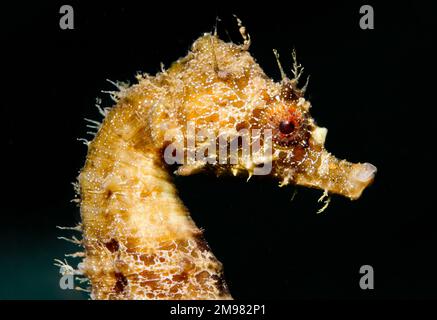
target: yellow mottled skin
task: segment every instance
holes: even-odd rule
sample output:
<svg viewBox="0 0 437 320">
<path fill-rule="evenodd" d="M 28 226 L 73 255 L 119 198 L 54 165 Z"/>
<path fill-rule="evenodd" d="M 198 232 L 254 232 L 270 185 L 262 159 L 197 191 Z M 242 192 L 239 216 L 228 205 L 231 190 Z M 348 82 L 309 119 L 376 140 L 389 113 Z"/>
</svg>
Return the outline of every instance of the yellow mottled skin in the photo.
<svg viewBox="0 0 437 320">
<path fill-rule="evenodd" d="M 86 254 L 78 270 L 90 279 L 91 297 L 95 299 L 231 299 L 224 277 L 221 263 L 216 259 L 178 196 L 163 158 L 163 149 L 171 142 L 166 140 L 166 134 L 173 134 L 184 140 L 188 122 L 194 122 L 196 130 L 207 129 L 219 136 L 224 133 L 233 138 L 241 128 L 273 129 L 273 156 L 267 159 L 254 155 L 250 161 L 210 166 L 218 173 L 230 172 L 237 174 L 241 172 L 252 173 L 254 167 L 264 161 L 272 161 L 273 168 L 270 174 L 283 185 L 290 183 L 319 188 L 354 199 L 358 198 L 365 187 L 372 181 L 375 170 L 371 164 L 355 164 L 338 160 L 323 148 L 326 130 L 317 127 L 309 114 L 310 103 L 303 98 L 303 92 L 296 87 L 297 81 L 284 78 L 280 83 L 269 79 L 247 51 L 248 43 L 241 45 L 223 42 L 214 35 L 206 34 L 196 40 L 187 56 L 177 61 L 167 70 L 154 76 L 140 76 L 138 83 L 117 93 L 118 102 L 107 114 L 94 140 L 90 143 L 86 163 L 79 177 L 83 239 Z M 202 169 L 204 163 L 191 163 L 179 167 L 177 174 L 187 175 Z M 292 133 L 284 134 L 277 128 L 287 124 Z M 201 148 L 200 141 L 194 148 Z"/>
</svg>

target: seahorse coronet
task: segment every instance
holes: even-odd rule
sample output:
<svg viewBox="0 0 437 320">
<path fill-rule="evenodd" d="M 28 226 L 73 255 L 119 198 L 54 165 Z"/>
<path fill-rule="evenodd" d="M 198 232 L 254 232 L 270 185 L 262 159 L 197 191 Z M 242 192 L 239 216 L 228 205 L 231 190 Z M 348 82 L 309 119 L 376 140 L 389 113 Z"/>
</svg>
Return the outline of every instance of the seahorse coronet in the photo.
<svg viewBox="0 0 437 320">
<path fill-rule="evenodd" d="M 256 168 L 268 162 L 272 163 L 270 175 L 284 185 L 289 183 L 318 188 L 356 200 L 373 179 L 376 168 L 369 164 L 354 164 L 337 159 L 324 149 L 326 129 L 317 127 L 309 114 L 310 104 L 295 85 L 297 81 L 286 79 L 276 82 L 267 76 L 248 51 L 249 38 L 241 45 L 220 40 L 216 34 L 204 34 L 194 42 L 188 54 L 154 76 L 146 74 L 137 76 L 138 83 L 130 86 L 118 85 L 119 91 L 113 95 L 117 103 L 113 108 L 101 110 L 105 117 L 94 138 L 88 145 L 86 162 L 79 176 L 82 242 L 86 253 L 80 265 L 80 272 L 90 280 L 92 299 L 232 299 L 224 277 L 222 265 L 214 255 L 177 194 L 168 166 L 162 157 L 167 146 L 175 141 L 182 146 L 184 160 L 190 152 L 205 151 L 206 141 L 201 139 L 190 146 L 184 144 L 188 139 L 188 125 L 192 123 L 195 133 L 204 130 L 216 137 L 224 136 L 238 139 L 239 130 L 273 130 L 271 155 L 253 151 L 249 158 L 238 158 L 235 164 L 217 162 L 209 165 L 217 174 L 246 172 L 250 178 Z M 208 163 L 196 161 L 188 161 L 177 168 L 177 174 L 190 175 L 202 169 Z M 285 116 L 294 123 L 281 131 L 276 127 Z M 262 137 L 262 145 L 267 143 L 266 137 Z"/>
</svg>

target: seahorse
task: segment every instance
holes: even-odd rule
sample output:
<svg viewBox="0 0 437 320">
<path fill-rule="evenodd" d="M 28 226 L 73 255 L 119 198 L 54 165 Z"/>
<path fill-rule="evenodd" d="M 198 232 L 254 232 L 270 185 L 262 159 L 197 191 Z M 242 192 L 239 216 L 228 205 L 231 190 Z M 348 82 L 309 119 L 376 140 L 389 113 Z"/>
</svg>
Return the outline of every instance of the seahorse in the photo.
<svg viewBox="0 0 437 320">
<path fill-rule="evenodd" d="M 338 159 L 327 151 L 324 146 L 327 129 L 317 126 L 309 112 L 311 105 L 304 97 L 306 86 L 298 85 L 303 69 L 294 56 L 293 77 L 288 78 L 280 65 L 282 81 L 274 81 L 267 76 L 249 53 L 251 39 L 240 22 L 243 44 L 222 41 L 215 33 L 205 33 L 194 42 L 188 54 L 154 76 L 146 74 L 137 76 L 138 82 L 131 86 L 121 86 L 115 96 L 117 105 L 105 111 L 106 116 L 100 126 L 93 141 L 89 142 L 86 162 L 79 176 L 82 243 L 84 248 L 83 259 L 76 271 L 90 279 L 91 299 L 233 299 L 224 277 L 223 266 L 215 256 L 178 195 L 172 177 L 174 165 L 165 160 L 180 159 L 175 174 L 188 175 L 203 171 L 210 171 L 218 175 L 229 174 L 249 178 L 259 170 L 274 179 L 282 186 L 290 184 L 322 189 L 325 195 L 332 192 L 353 199 L 359 198 L 363 191 L 374 179 L 377 168 L 369 163 L 354 163 Z M 225 147 L 237 146 L 237 156 L 229 155 L 217 162 L 217 148 L 224 151 L 217 141 L 225 136 Z M 258 132 L 251 141 L 249 154 L 243 154 L 242 132 Z M 194 135 L 206 130 L 211 134 L 189 145 L 189 130 L 194 130 Z M 203 159 L 192 158 L 192 154 L 203 154 Z"/>
</svg>

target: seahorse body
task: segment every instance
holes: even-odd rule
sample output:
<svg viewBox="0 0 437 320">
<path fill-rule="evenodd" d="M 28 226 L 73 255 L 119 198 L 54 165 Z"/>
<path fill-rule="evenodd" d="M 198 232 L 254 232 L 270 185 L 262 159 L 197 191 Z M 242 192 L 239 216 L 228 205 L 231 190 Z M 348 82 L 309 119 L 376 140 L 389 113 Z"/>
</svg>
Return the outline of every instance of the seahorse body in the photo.
<svg viewBox="0 0 437 320">
<path fill-rule="evenodd" d="M 138 83 L 119 92 L 117 104 L 108 113 L 89 148 L 86 163 L 79 177 L 83 236 L 85 255 L 79 269 L 90 280 L 93 299 L 232 299 L 224 279 L 222 265 L 213 254 L 177 194 L 163 156 L 170 135 L 184 141 L 187 135 L 187 123 L 194 123 L 196 130 L 206 129 L 218 136 L 225 134 L 234 137 L 241 128 L 273 129 L 273 153 L 269 159 L 256 154 L 250 159 L 239 160 L 236 164 L 220 164 L 210 165 L 216 172 L 251 173 L 262 161 L 273 161 L 271 174 L 284 184 L 293 183 L 319 188 L 355 199 L 372 180 L 375 170 L 371 164 L 353 164 L 335 159 L 323 147 L 326 130 L 317 127 L 309 115 L 309 102 L 303 98 L 303 92 L 296 87 L 296 81 L 285 79 L 279 83 L 269 79 L 247 51 L 247 46 L 223 42 L 216 35 L 206 34 L 196 40 L 187 56 L 176 61 L 169 69 L 154 76 L 145 75 L 140 77 Z M 177 174 L 188 175 L 205 167 L 205 163 L 193 162 L 180 166 Z M 205 147 L 201 142 L 196 142 L 194 149 Z M 193 150 L 185 147 L 184 155 Z"/>
</svg>

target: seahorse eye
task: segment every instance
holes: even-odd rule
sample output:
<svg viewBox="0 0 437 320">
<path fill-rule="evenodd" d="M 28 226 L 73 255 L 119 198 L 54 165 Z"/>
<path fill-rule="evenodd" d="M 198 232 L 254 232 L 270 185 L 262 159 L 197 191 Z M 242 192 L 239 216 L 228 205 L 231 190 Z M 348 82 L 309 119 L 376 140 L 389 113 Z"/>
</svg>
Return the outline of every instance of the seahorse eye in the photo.
<svg viewBox="0 0 437 320">
<path fill-rule="evenodd" d="M 279 125 L 279 129 L 282 134 L 289 134 L 293 132 L 295 128 L 295 125 L 290 121 L 281 121 Z"/>
</svg>

